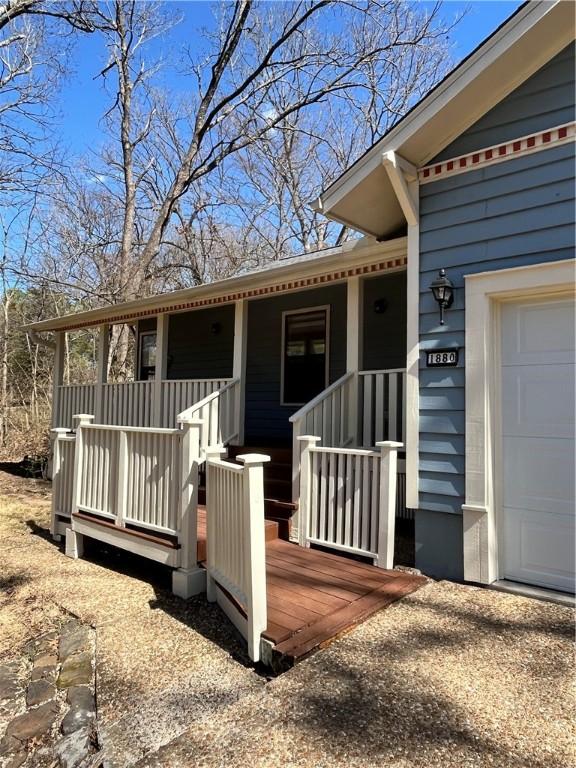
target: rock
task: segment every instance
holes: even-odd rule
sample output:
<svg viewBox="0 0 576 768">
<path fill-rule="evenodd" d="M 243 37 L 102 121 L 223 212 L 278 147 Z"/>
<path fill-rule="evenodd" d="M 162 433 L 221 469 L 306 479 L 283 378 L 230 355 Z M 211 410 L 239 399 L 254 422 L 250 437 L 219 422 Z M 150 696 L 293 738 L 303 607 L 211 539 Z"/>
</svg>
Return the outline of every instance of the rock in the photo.
<svg viewBox="0 0 576 768">
<path fill-rule="evenodd" d="M 24 652 L 32 659 L 37 657 L 54 651 L 55 646 L 55 642 L 58 637 L 58 632 L 52 631 L 31 640 L 26 643 L 24 647 Z"/>
<path fill-rule="evenodd" d="M 15 662 L 0 666 L 0 701 L 4 700 L 13 699 L 22 693 L 23 689 L 23 683 L 19 676 L 19 665 Z"/>
<path fill-rule="evenodd" d="M 41 735 L 50 729 L 58 714 L 59 708 L 56 702 L 52 701 L 41 705 L 13 719 L 8 725 L 6 732 L 6 737 L 14 737 L 22 741 L 28 739 Z"/>
<path fill-rule="evenodd" d="M 63 628 L 59 643 L 59 655 L 62 662 L 71 656 L 80 652 L 88 651 L 90 648 L 91 632 L 89 627 L 72 621 Z"/>
<path fill-rule="evenodd" d="M 87 685 L 92 682 L 92 655 L 89 651 L 67 657 L 61 667 L 60 673 L 57 681 L 57 685 L 60 689 L 67 688 L 72 686 Z"/>
<path fill-rule="evenodd" d="M 27 758 L 27 752 L 23 751 L 19 751 L 18 753 L 14 754 L 10 760 L 6 764 L 6 768 L 20 768 L 25 762 Z"/>
<path fill-rule="evenodd" d="M 53 698 L 56 692 L 53 682 L 47 679 L 39 679 L 30 683 L 27 690 L 26 703 L 28 707 L 35 706 Z"/>
<path fill-rule="evenodd" d="M 69 689 L 67 698 L 71 708 L 64 718 L 61 726 L 62 732 L 66 735 L 85 727 L 89 726 L 94 722 L 95 716 L 95 704 L 94 697 L 90 689 L 85 686 L 76 686 Z"/>
<path fill-rule="evenodd" d="M 43 654 L 35 659 L 33 664 L 34 668 L 46 666 L 56 666 L 58 663 L 58 659 L 56 655 L 52 654 Z"/>
<path fill-rule="evenodd" d="M 51 681 L 55 681 L 57 674 L 57 665 L 51 665 L 49 666 L 41 666 L 33 668 L 30 677 L 30 681 L 36 681 L 42 679 L 50 680 Z"/>
<path fill-rule="evenodd" d="M 92 751 L 92 732 L 90 728 L 84 728 L 62 738 L 55 746 L 55 753 L 58 757 L 61 768 L 78 768 Z"/>
<path fill-rule="evenodd" d="M 22 745 L 21 741 L 13 736 L 5 735 L 0 742 L 0 757 L 7 755 L 14 752 L 18 751 Z"/>
</svg>

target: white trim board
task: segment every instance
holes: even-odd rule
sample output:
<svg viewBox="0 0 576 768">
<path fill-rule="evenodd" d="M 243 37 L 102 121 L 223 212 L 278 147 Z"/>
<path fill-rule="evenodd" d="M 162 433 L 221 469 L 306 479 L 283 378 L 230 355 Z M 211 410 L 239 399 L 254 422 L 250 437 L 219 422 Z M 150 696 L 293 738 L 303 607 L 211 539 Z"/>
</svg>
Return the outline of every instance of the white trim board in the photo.
<svg viewBox="0 0 576 768">
<path fill-rule="evenodd" d="M 466 367 L 465 371 L 466 393 L 465 449 L 466 457 L 466 501 L 462 506 L 463 514 L 464 578 L 468 581 L 489 584 L 499 579 L 497 519 L 497 502 L 499 495 L 499 473 L 495 471 L 497 463 L 500 388 L 498 372 L 500 367 L 499 320 L 499 306 L 503 301 L 528 297 L 550 298 L 575 294 L 575 264 L 572 259 L 465 276 L 466 326 L 465 335 Z"/>
</svg>

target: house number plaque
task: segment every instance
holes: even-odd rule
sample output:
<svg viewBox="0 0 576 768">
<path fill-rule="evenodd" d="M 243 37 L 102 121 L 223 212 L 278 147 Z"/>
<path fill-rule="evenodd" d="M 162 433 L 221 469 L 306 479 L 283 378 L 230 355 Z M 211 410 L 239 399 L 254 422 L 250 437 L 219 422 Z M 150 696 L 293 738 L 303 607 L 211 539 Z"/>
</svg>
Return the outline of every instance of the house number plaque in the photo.
<svg viewBox="0 0 576 768">
<path fill-rule="evenodd" d="M 458 364 L 459 354 L 459 349 L 438 349 L 436 350 L 427 352 L 427 359 L 426 363 L 427 367 L 438 367 L 455 366 Z"/>
</svg>

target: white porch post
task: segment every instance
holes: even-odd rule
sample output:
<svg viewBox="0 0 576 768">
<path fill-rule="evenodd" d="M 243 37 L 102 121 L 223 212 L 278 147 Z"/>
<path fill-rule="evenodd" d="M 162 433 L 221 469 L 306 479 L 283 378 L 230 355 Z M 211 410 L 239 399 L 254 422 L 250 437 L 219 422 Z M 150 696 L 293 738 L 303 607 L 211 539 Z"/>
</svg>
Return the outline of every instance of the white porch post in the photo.
<svg viewBox="0 0 576 768">
<path fill-rule="evenodd" d="M 349 436 L 353 438 L 355 443 L 359 445 L 360 421 L 358 414 L 359 403 L 358 372 L 360 368 L 361 354 L 362 306 L 362 287 L 359 276 L 347 278 L 347 324 L 346 347 L 346 371 L 356 374 L 350 384 L 349 423 Z"/>
<path fill-rule="evenodd" d="M 168 340 L 168 328 L 169 314 L 159 314 L 157 319 L 156 354 L 155 377 L 154 412 L 154 424 L 157 426 L 174 427 L 174 424 L 163 424 L 162 382 L 166 378 L 167 374 Z"/>
<path fill-rule="evenodd" d="M 377 558 L 375 564 L 378 568 L 393 569 L 394 553 L 397 470 L 397 450 L 403 447 L 402 443 L 391 441 L 383 441 L 375 443 L 380 450 L 380 474 Z"/>
<path fill-rule="evenodd" d="M 245 300 L 238 300 L 235 304 L 234 338 L 233 359 L 233 378 L 239 379 L 239 385 L 236 390 L 237 392 L 237 401 L 235 404 L 235 414 L 237 422 L 237 430 L 238 436 L 234 443 L 243 446 L 244 438 L 245 383 L 247 336 L 247 320 L 248 302 Z"/>
<path fill-rule="evenodd" d="M 97 423 L 104 423 L 104 386 L 107 382 L 108 372 L 109 342 L 109 324 L 104 324 L 99 327 L 99 332 L 97 352 L 97 369 L 94 411 L 95 409 L 95 419 Z"/>
<path fill-rule="evenodd" d="M 65 344 L 66 332 L 58 332 L 55 336 L 55 350 L 53 370 L 52 418 L 51 423 L 52 429 L 67 426 L 60 423 L 61 416 L 60 411 L 60 387 L 63 383 L 64 361 Z"/>
</svg>

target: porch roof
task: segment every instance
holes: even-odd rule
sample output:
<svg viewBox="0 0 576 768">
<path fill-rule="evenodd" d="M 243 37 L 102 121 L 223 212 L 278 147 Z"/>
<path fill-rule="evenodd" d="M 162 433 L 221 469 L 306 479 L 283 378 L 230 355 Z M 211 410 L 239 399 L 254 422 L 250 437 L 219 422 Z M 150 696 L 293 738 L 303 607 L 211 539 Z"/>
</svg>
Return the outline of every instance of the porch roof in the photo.
<svg viewBox="0 0 576 768">
<path fill-rule="evenodd" d="M 229 303 L 242 299 L 259 298 L 271 294 L 304 289 L 335 281 L 345 280 L 349 277 L 378 271 L 400 269 L 406 265 L 406 237 L 400 237 L 380 244 L 368 238 L 350 241 L 340 246 L 281 260 L 258 270 L 254 270 L 238 276 L 189 288 L 54 318 L 29 324 L 23 329 L 35 332 L 66 331 L 108 323 L 131 322 L 144 317 L 205 307 L 217 304 Z"/>
<path fill-rule="evenodd" d="M 467 129 L 568 45 L 574 38 L 573 4 L 556 0 L 528 1 L 523 5 L 419 102 L 395 125 L 321 194 L 311 207 L 332 219 L 373 237 L 385 237 L 405 226 L 406 221 L 387 170 L 390 152 L 400 156 L 414 178 L 414 172 L 431 161 Z"/>
</svg>

